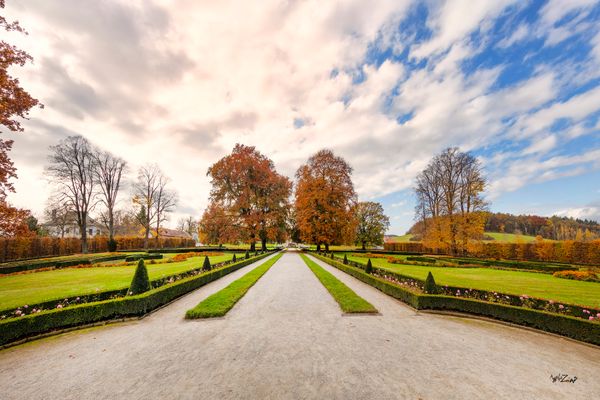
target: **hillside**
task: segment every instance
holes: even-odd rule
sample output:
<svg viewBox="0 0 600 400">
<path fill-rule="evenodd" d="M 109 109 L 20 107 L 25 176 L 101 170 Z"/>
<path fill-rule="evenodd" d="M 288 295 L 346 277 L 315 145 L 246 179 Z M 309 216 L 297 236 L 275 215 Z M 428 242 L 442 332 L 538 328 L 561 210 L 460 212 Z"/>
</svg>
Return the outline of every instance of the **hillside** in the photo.
<svg viewBox="0 0 600 400">
<path fill-rule="evenodd" d="M 527 243 L 535 241 L 535 237 L 528 235 L 521 235 L 508 233 L 490 232 L 486 232 L 486 236 L 487 238 L 483 241 L 493 241 L 497 242 L 514 243 L 519 242 Z M 394 243 L 409 242 L 415 236 L 411 233 L 403 235 L 385 235 L 385 241 L 389 243 Z"/>
</svg>

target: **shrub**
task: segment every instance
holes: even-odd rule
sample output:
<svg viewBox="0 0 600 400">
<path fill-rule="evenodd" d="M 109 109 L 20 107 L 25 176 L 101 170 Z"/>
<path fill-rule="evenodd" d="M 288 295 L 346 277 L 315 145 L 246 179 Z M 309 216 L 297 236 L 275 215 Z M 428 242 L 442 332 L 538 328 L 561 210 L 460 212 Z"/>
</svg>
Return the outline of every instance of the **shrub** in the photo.
<svg viewBox="0 0 600 400">
<path fill-rule="evenodd" d="M 368 259 L 367 265 L 366 266 L 365 271 L 367 274 L 371 274 L 373 273 L 373 269 L 371 259 Z"/>
<path fill-rule="evenodd" d="M 139 259 L 138 265 L 136 269 L 128 292 L 132 295 L 136 295 L 147 291 L 151 289 L 150 281 L 148 275 L 148 273 L 143 259 Z"/>
<path fill-rule="evenodd" d="M 247 250 L 245 254 L 245 259 L 249 259 L 250 258 L 250 254 L 248 250 Z"/>
<path fill-rule="evenodd" d="M 208 257 L 209 256 L 206 256 L 203 263 L 202 270 L 203 271 L 209 271 L 211 270 L 211 266 L 210 261 Z"/>
<path fill-rule="evenodd" d="M 430 270 L 425 281 L 424 288 L 424 292 L 428 294 L 435 294 L 438 292 L 436 283 L 435 282 L 434 278 Z"/>
<path fill-rule="evenodd" d="M 405 259 L 408 261 L 413 261 L 431 263 L 435 263 L 438 261 L 434 258 L 417 256 L 410 256 Z"/>
<path fill-rule="evenodd" d="M 330 257 L 332 259 L 334 259 L 334 254 L 335 253 L 331 252 Z"/>
<path fill-rule="evenodd" d="M 232 262 L 236 262 L 236 254 L 234 253 L 232 258 Z"/>
<path fill-rule="evenodd" d="M 117 248 L 117 241 L 113 239 L 111 239 L 107 241 L 107 248 L 109 252 L 116 252 Z"/>
<path fill-rule="evenodd" d="M 130 262 L 137 261 L 142 259 L 147 260 L 151 260 L 162 259 L 164 255 L 160 254 L 140 254 L 136 255 L 128 256 L 125 258 L 125 262 Z"/>
<path fill-rule="evenodd" d="M 560 271 L 553 273 L 553 276 L 559 278 L 586 281 L 600 282 L 600 280 L 595 272 L 587 271 L 579 271 L 563 270 L 565 271 Z"/>
<path fill-rule="evenodd" d="M 348 264 L 348 259 L 346 254 L 344 254 L 343 264 L 346 265 Z"/>
</svg>

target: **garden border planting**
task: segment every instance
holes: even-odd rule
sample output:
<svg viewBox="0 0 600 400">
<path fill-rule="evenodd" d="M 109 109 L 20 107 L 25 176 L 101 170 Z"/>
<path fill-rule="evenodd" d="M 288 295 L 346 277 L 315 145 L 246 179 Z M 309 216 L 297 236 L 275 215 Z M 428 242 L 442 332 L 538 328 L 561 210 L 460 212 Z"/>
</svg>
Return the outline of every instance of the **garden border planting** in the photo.
<svg viewBox="0 0 600 400">
<path fill-rule="evenodd" d="M 139 317 L 187 293 L 274 253 L 265 253 L 258 256 L 228 265 L 224 267 L 176 281 L 138 295 L 90 303 L 81 304 L 64 308 L 50 310 L 17 318 L 13 318 L 0 321 L 0 346 L 25 338 L 56 330 L 126 317 Z"/>
<path fill-rule="evenodd" d="M 215 293 L 203 300 L 193 308 L 188 310 L 185 315 L 185 319 L 195 319 L 221 317 L 228 313 L 235 305 L 262 276 L 284 255 L 280 253 L 249 272 L 226 287 Z"/>
<path fill-rule="evenodd" d="M 65 256 L 61 256 L 56 259 L 46 259 L 38 261 L 30 260 L 4 263 L 0 264 L 0 275 L 33 270 L 44 268 L 64 268 L 83 264 L 84 265 L 89 265 L 109 261 L 121 260 L 131 256 L 132 255 L 123 253 L 124 254 L 116 253 L 118 254 L 104 256 L 100 256 L 92 254 L 83 255 L 79 257 Z M 71 257 L 65 260 L 64 257 Z"/>
<path fill-rule="evenodd" d="M 488 317 L 553 333 L 600 346 L 600 323 L 593 322 L 574 317 L 526 308 L 465 298 L 442 295 L 423 294 L 400 286 L 375 276 L 367 274 L 363 270 L 331 259 L 321 255 L 312 253 L 313 256 L 344 272 L 409 305 L 418 310 L 430 309 L 437 310 L 454 311 Z"/>
<path fill-rule="evenodd" d="M 305 255 L 301 254 L 301 258 L 331 295 L 338 304 L 344 313 L 352 313 L 375 314 L 379 311 L 371 304 L 357 294 L 332 274 L 324 269 Z"/>
</svg>

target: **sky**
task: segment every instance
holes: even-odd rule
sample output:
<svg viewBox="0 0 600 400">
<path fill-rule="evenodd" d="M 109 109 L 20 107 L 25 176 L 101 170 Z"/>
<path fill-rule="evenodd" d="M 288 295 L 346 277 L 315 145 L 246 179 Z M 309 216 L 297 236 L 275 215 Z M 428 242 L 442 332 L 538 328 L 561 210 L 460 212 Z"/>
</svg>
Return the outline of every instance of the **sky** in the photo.
<svg viewBox="0 0 600 400">
<path fill-rule="evenodd" d="M 207 204 L 211 185 L 205 174 L 209 166 L 230 152 L 236 143 L 251 145 L 272 159 L 279 172 L 293 178 L 297 168 L 319 149 L 328 148 L 346 159 L 354 169 L 353 179 L 360 200 L 381 202 L 392 223 L 388 233 L 402 234 L 413 224 L 413 180 L 435 154 L 452 145 L 479 157 L 489 182 L 485 195 L 492 211 L 548 215 L 561 215 L 600 220 L 600 1 L 580 0 L 528 1 L 411 1 L 407 0 L 353 1 L 178 1 L 8 0 L 4 13 L 10 19 L 18 19 L 29 34 L 2 33 L 4 39 L 31 53 L 35 63 L 12 70 L 26 89 L 46 106 L 32 111 L 23 134 L 1 133 L 16 141 L 11 155 L 20 175 L 8 200 L 41 216 L 51 189 L 44 172 L 50 147 L 70 135 L 79 134 L 128 161 L 130 181 L 141 164 L 158 163 L 179 195 L 179 203 L 170 223 L 187 214 L 199 217 Z M 132 207 L 126 187 L 121 196 L 121 208 Z"/>
</svg>

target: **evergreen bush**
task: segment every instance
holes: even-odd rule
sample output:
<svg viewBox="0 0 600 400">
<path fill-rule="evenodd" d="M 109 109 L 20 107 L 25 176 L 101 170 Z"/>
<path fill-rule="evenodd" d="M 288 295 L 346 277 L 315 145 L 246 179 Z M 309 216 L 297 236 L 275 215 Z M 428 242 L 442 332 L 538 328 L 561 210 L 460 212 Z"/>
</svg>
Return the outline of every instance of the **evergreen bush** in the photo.
<svg viewBox="0 0 600 400">
<path fill-rule="evenodd" d="M 371 259 L 368 259 L 368 260 L 365 271 L 367 274 L 371 274 L 373 273 L 373 269 Z"/>
<path fill-rule="evenodd" d="M 151 286 L 147 270 L 143 259 L 140 259 L 136 269 L 128 292 L 132 295 L 136 295 L 147 291 L 151 289 Z"/>
<path fill-rule="evenodd" d="M 247 250 L 245 254 L 245 259 L 249 259 L 250 258 L 250 254 L 248 250 Z"/>
<path fill-rule="evenodd" d="M 348 259 L 346 254 L 344 254 L 343 264 L 346 265 L 348 265 Z"/>
<path fill-rule="evenodd" d="M 428 294 L 437 294 L 438 292 L 436 283 L 433 276 L 430 270 L 425 281 L 424 286 L 424 292 Z"/>
<path fill-rule="evenodd" d="M 210 261 L 208 257 L 209 256 L 205 256 L 204 263 L 203 261 L 202 271 L 209 271 L 211 270 L 211 266 Z"/>
<path fill-rule="evenodd" d="M 116 252 L 117 250 L 117 241 L 113 239 L 107 241 L 107 247 L 109 252 Z"/>
<path fill-rule="evenodd" d="M 234 252 L 232 259 L 232 263 L 237 261 L 236 256 L 236 255 Z"/>
</svg>

